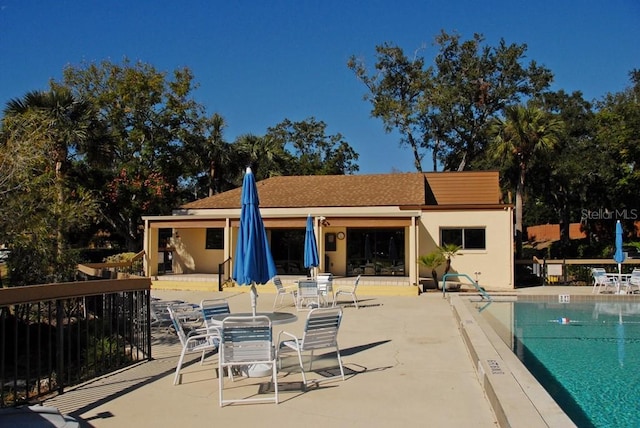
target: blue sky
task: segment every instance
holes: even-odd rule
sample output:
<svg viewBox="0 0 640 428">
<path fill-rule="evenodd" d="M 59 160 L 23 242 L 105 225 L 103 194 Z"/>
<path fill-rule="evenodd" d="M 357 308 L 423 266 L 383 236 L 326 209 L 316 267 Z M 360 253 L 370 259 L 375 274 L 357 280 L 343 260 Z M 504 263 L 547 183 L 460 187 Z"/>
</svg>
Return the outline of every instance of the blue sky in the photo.
<svg viewBox="0 0 640 428">
<path fill-rule="evenodd" d="M 313 117 L 328 124 L 328 134 L 340 133 L 359 154 L 360 174 L 414 171 L 410 151 L 398 148 L 398 136 L 385 134 L 381 121 L 370 117 L 370 104 L 362 100 L 365 88 L 345 65 L 352 54 L 362 58 L 373 67 L 375 46 L 387 42 L 399 45 L 408 54 L 424 46 L 421 55 L 430 60 L 435 54 L 433 39 L 442 30 L 459 33 L 465 40 L 480 32 L 494 47 L 502 37 L 507 43 L 528 44 L 527 58 L 551 69 L 555 76 L 552 90 L 581 91 L 587 100 L 600 99 L 607 93 L 621 91 L 630 86 L 628 72 L 640 66 L 640 3 L 636 0 L 527 1 L 469 0 L 432 1 L 264 0 L 245 1 L 193 0 L 189 1 L 141 0 L 0 0 L 0 106 L 32 90 L 47 89 L 49 78 L 60 79 L 64 66 L 106 60 L 120 62 L 124 57 L 149 63 L 166 72 L 185 65 L 192 68 L 199 86 L 194 98 L 205 106 L 209 115 L 218 112 L 228 121 L 225 136 L 228 142 L 245 133 L 261 134 L 286 118 L 295 121 Z"/>
</svg>

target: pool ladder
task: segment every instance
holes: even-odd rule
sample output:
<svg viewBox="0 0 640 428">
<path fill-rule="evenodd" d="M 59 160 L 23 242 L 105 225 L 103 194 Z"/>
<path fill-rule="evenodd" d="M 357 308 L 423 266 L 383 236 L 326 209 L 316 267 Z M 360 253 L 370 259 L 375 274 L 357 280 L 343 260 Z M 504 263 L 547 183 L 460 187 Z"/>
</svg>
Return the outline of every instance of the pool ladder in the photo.
<svg viewBox="0 0 640 428">
<path fill-rule="evenodd" d="M 481 295 L 483 299 L 492 300 L 492 297 L 479 285 L 477 280 L 474 280 L 466 274 L 460 273 L 445 273 L 442 278 L 442 282 L 443 298 L 445 297 L 446 291 L 446 279 L 449 277 L 464 277 L 468 279 L 475 288 Z"/>
</svg>

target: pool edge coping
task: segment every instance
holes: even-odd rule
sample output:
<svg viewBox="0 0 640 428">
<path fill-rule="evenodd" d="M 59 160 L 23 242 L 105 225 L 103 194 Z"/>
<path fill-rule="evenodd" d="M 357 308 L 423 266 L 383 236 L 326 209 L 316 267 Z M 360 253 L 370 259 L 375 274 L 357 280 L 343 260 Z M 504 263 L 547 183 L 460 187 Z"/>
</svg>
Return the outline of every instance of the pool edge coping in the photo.
<svg viewBox="0 0 640 428">
<path fill-rule="evenodd" d="M 488 324 L 469 304 L 472 299 L 478 301 L 479 297 L 455 295 L 451 294 L 449 300 L 463 340 L 475 367 L 478 379 L 501 427 L 515 427 L 519 426 L 538 427 L 577 427 L 573 422 Z M 514 301 L 523 296 L 505 296 L 495 300 Z"/>
</svg>

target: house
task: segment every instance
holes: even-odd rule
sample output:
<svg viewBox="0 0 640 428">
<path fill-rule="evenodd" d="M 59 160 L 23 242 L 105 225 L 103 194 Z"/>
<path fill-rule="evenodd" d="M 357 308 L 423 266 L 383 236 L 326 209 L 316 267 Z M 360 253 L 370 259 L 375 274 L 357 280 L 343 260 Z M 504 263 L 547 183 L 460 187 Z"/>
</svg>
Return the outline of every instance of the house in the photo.
<svg viewBox="0 0 640 428">
<path fill-rule="evenodd" d="M 421 277 L 430 276 L 429 270 L 417 263 L 417 256 L 428 253 L 443 243 L 454 243 L 463 247 L 452 263 L 453 270 L 479 279 L 480 284 L 489 289 L 513 289 L 513 207 L 501 201 L 498 171 L 466 171 L 360 175 L 279 176 L 257 182 L 261 212 L 279 275 L 306 275 L 307 271 L 303 265 L 304 234 L 307 216 L 313 216 L 320 257 L 319 272 L 331 272 L 338 277 L 365 276 L 405 278 L 407 285 L 418 285 Z M 226 273 L 231 272 L 239 223 L 241 187 L 186 204 L 169 216 L 144 216 L 145 228 L 146 273 L 151 276 L 158 275 L 167 264 L 174 274 L 218 273 L 222 265 Z"/>
</svg>

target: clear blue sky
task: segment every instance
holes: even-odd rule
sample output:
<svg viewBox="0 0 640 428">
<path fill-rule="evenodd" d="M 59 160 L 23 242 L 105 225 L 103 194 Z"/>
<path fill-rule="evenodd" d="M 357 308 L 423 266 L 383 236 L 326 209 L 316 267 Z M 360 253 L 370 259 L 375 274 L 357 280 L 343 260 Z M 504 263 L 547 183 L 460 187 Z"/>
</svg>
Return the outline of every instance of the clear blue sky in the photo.
<svg viewBox="0 0 640 428">
<path fill-rule="evenodd" d="M 408 54 L 425 45 L 422 55 L 429 60 L 436 54 L 432 42 L 440 30 L 459 33 L 466 41 L 477 31 L 494 47 L 502 36 L 507 43 L 528 44 L 527 58 L 550 68 L 556 77 L 552 89 L 581 90 L 587 100 L 600 99 L 609 92 L 619 92 L 630 86 L 628 72 L 640 66 L 640 0 L 519 1 L 343 0 L 253 0 L 172 0 L 0 0 L 0 106 L 32 90 L 47 89 L 49 78 L 60 79 L 63 67 L 89 62 L 132 60 L 147 62 L 166 72 L 185 65 L 192 69 L 200 86 L 194 97 L 206 107 L 208 115 L 218 111 L 227 121 L 226 138 L 230 142 L 243 133 L 261 134 L 286 118 L 297 121 L 312 117 L 327 123 L 329 134 L 341 133 L 360 155 L 360 173 L 387 173 L 393 170 L 414 171 L 410 152 L 398 148 L 397 136 L 385 134 L 381 121 L 370 117 L 370 104 L 362 100 L 365 88 L 345 65 L 352 54 L 363 58 L 372 67 L 376 45 L 388 42 L 401 46 Z"/>
</svg>

